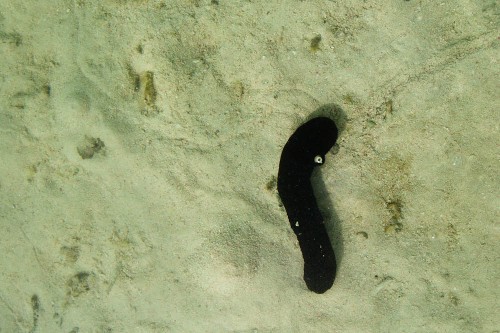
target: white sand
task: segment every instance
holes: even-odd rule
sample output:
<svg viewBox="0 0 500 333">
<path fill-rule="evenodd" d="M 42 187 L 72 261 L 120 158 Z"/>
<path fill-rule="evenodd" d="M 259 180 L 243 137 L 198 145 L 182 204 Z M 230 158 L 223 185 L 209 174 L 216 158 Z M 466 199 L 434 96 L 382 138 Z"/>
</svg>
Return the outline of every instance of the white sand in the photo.
<svg viewBox="0 0 500 333">
<path fill-rule="evenodd" d="M 499 188 L 499 9 L 496 1 L 460 0 L 237 1 L 81 0 L 0 1 L 0 332 L 496 332 L 500 331 Z M 324 189 L 319 197 L 340 263 L 334 288 L 320 296 L 308 291 L 302 278 L 302 256 L 273 184 L 282 147 L 295 128 L 314 110 L 326 103 L 337 103 L 349 118 L 337 151 L 320 170 Z M 322 38 L 317 51 L 311 49 L 311 40 L 320 33 Z"/>
</svg>

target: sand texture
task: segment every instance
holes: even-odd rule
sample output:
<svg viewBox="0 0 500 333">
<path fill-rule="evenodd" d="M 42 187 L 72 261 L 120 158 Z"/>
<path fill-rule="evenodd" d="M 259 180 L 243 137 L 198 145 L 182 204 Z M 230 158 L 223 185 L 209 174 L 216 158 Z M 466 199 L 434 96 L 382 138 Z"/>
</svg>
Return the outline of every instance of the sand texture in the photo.
<svg viewBox="0 0 500 333">
<path fill-rule="evenodd" d="M 207 0 L 0 0 L 0 333 L 173 332 L 488 332 L 500 332 L 500 277 L 499 48 L 500 8 L 494 0 L 349 0 L 345 1 Z M 311 113 L 324 105 L 345 115 L 341 138 L 314 179 L 319 203 L 340 265 L 334 286 L 322 296 L 310 292 L 302 279 L 302 255 L 275 188 L 280 152 L 291 134 Z"/>
</svg>

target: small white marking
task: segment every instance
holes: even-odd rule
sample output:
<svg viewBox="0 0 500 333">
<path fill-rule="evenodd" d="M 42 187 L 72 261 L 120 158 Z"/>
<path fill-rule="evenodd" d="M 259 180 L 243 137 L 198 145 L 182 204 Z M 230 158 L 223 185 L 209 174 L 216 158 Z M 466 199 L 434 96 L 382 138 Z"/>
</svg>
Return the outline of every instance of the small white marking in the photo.
<svg viewBox="0 0 500 333">
<path fill-rule="evenodd" d="M 296 221 L 295 226 L 298 227 L 299 227 L 299 221 Z"/>
<path fill-rule="evenodd" d="M 320 155 L 318 155 L 314 157 L 314 162 L 317 164 L 321 164 L 323 163 L 323 159 L 322 158 Z"/>
</svg>

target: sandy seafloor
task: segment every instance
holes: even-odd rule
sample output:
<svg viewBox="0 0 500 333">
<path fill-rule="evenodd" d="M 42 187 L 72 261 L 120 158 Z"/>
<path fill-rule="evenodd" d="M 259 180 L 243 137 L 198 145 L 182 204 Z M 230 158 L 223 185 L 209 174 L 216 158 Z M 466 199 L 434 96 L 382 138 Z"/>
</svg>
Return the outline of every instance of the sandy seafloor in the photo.
<svg viewBox="0 0 500 333">
<path fill-rule="evenodd" d="M 499 165 L 499 6 L 494 0 L 275 1 L 55 0 L 21 1 L 0 0 L 0 332 L 426 332 L 500 332 Z M 315 109 L 331 103 L 345 114 L 344 130 L 335 149 L 313 181 L 321 188 L 317 196 L 340 264 L 334 286 L 322 296 L 308 291 L 302 278 L 302 256 L 275 187 L 281 149 L 291 134 Z"/>
</svg>

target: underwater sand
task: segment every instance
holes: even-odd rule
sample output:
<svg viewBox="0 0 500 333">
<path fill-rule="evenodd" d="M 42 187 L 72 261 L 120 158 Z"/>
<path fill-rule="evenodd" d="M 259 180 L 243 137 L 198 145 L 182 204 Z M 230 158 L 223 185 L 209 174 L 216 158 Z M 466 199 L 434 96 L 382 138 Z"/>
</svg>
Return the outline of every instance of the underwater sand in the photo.
<svg viewBox="0 0 500 333">
<path fill-rule="evenodd" d="M 500 267 L 499 90 L 499 9 L 497 1 L 460 0 L 310 1 L 140 0 L 0 1 L 0 332 L 411 332 L 500 332 Z M 315 110 L 332 102 L 346 114 L 347 121 L 334 154 L 330 154 L 314 181 L 322 185 L 318 197 L 339 263 L 335 284 L 324 295 L 310 293 L 302 278 L 302 256 L 275 188 L 280 153 L 289 136 Z"/>
</svg>

